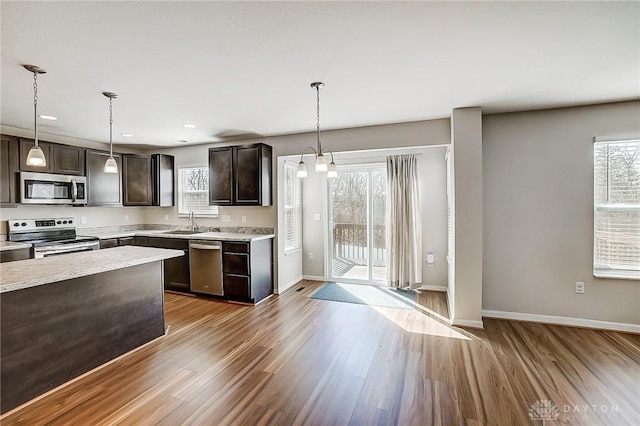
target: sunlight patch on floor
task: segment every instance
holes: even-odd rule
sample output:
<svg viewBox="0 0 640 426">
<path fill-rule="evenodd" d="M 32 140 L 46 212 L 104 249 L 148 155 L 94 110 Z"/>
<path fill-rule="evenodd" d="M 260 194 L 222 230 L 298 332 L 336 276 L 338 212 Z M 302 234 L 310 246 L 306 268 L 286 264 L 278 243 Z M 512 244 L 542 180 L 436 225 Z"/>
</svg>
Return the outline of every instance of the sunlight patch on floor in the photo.
<svg viewBox="0 0 640 426">
<path fill-rule="evenodd" d="M 449 326 L 435 319 L 424 313 L 413 310 L 406 310 L 382 307 L 374 306 L 369 306 L 374 310 L 403 329 L 408 332 L 427 335 L 465 340 L 471 340 L 470 338 Z"/>
</svg>

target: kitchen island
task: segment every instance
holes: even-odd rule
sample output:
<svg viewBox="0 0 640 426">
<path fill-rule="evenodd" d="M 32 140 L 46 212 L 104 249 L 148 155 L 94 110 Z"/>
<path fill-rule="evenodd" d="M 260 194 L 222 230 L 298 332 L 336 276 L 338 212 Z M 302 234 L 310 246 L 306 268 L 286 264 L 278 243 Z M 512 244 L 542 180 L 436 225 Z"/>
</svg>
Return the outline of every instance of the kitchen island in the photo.
<svg viewBox="0 0 640 426">
<path fill-rule="evenodd" d="M 4 413 L 70 380 L 165 334 L 162 260 L 184 255 L 182 251 L 144 247 L 124 246 L 111 249 L 75 253 L 39 259 L 32 259 L 0 264 L 0 368 L 1 372 L 0 411 Z"/>
</svg>

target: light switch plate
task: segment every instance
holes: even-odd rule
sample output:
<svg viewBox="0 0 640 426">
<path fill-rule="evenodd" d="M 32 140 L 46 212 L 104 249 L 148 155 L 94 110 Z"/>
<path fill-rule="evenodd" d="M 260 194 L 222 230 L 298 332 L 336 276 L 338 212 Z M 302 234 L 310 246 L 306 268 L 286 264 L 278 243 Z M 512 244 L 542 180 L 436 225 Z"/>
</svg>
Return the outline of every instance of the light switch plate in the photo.
<svg viewBox="0 0 640 426">
<path fill-rule="evenodd" d="M 81 216 L 81 224 L 86 224 L 87 222 L 87 217 L 85 216 Z"/>
<path fill-rule="evenodd" d="M 313 216 L 313 220 L 316 221 L 320 221 L 321 219 L 321 214 L 319 213 L 314 213 Z"/>
<path fill-rule="evenodd" d="M 241 217 L 241 221 L 242 223 L 246 223 L 247 219 L 247 216 L 246 215 L 242 215 Z"/>
</svg>

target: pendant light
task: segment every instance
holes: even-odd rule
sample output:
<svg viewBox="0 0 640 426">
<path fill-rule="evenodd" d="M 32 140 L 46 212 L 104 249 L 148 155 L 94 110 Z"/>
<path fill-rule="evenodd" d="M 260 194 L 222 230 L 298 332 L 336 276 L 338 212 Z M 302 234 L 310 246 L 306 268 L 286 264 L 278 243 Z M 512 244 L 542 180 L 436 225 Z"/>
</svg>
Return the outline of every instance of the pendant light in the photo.
<svg viewBox="0 0 640 426">
<path fill-rule="evenodd" d="M 114 98 L 117 98 L 117 94 L 110 92 L 103 92 L 103 95 L 109 98 L 109 128 L 110 154 L 108 159 L 106 160 L 104 168 L 104 173 L 117 174 L 118 172 L 118 167 L 116 161 L 113 156 L 112 129 L 113 120 L 112 115 L 112 103 Z"/>
<path fill-rule="evenodd" d="M 26 164 L 30 166 L 42 167 L 46 167 L 46 159 L 43 152 L 38 143 L 38 126 L 37 103 L 38 98 L 37 93 L 37 75 L 46 73 L 46 70 L 36 65 L 23 65 L 24 68 L 33 73 L 34 81 L 33 85 L 34 91 L 34 136 L 35 146 L 31 148 L 27 156 Z"/>
<path fill-rule="evenodd" d="M 331 150 L 327 148 L 322 148 L 320 138 L 320 112 L 319 89 L 325 86 L 323 82 L 313 82 L 310 86 L 316 90 L 317 98 L 317 149 L 310 147 L 305 148 L 302 153 L 297 169 L 296 176 L 299 178 L 306 178 L 308 175 L 307 169 L 303 159 L 304 154 L 309 150 L 313 151 L 315 155 L 315 162 L 314 171 L 320 173 L 327 173 L 327 178 L 333 178 L 338 176 L 337 167 L 333 159 L 333 154 Z M 323 152 L 329 152 L 331 155 L 331 162 L 328 164 Z"/>
</svg>

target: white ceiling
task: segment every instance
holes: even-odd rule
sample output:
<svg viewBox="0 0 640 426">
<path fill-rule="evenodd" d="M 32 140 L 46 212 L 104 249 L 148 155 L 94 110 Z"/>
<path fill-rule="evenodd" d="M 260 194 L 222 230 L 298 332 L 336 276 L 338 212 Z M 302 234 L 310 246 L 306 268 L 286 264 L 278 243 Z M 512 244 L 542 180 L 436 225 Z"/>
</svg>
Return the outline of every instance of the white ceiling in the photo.
<svg viewBox="0 0 640 426">
<path fill-rule="evenodd" d="M 103 142 L 108 140 L 108 100 L 100 92 L 113 91 L 120 96 L 114 102 L 114 143 L 174 146 L 182 139 L 195 143 L 218 141 L 224 135 L 245 134 L 272 135 L 315 130 L 315 92 L 308 84 L 319 79 L 327 84 L 321 91 L 321 129 L 341 128 L 448 117 L 455 107 L 481 106 L 486 113 L 503 112 L 634 99 L 640 97 L 640 2 L 170 2 L 2 2 L 1 124 L 24 129 L 33 129 L 32 76 L 20 64 L 36 64 L 49 72 L 39 78 L 39 113 L 60 117 L 56 123 L 40 120 L 42 132 Z M 185 122 L 198 125 L 194 130 L 182 127 Z M 135 134 L 134 138 L 122 138 L 123 131 Z"/>
</svg>

